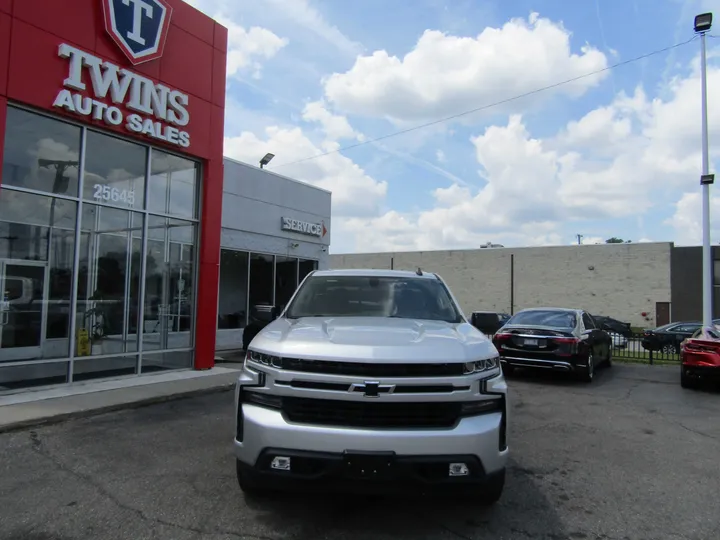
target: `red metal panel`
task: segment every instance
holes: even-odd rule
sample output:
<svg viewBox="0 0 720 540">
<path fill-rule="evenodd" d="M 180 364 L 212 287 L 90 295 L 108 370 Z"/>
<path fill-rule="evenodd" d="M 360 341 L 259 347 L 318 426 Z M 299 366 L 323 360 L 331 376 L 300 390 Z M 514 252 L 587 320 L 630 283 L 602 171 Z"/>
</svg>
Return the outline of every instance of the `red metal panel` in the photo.
<svg viewBox="0 0 720 540">
<path fill-rule="evenodd" d="M 207 163 L 207 172 L 205 176 L 203 187 L 202 222 L 202 228 L 200 252 L 200 259 L 202 263 L 211 264 L 219 264 L 220 252 L 221 222 L 223 190 L 223 168 L 222 159 L 218 158 Z"/>
<path fill-rule="evenodd" d="M 226 78 L 226 69 L 227 57 L 225 53 L 214 48 L 213 55 L 212 82 L 212 101 L 214 105 L 224 107 L 225 103 L 227 79 Z"/>
<path fill-rule="evenodd" d="M 219 50 L 223 52 L 227 52 L 228 42 L 228 29 L 222 25 L 218 23 L 215 24 L 214 41 L 214 47 Z"/>
<path fill-rule="evenodd" d="M 179 88 L 209 102 L 212 102 L 212 90 L 213 48 L 196 37 L 174 26 L 168 37 L 167 45 L 161 66 L 161 80 L 171 86 Z"/>
<path fill-rule="evenodd" d="M 0 13 L 0 96 L 6 95 L 7 91 L 7 80 L 10 49 L 10 43 L 12 20 L 10 16 L 4 13 Z"/>
<path fill-rule="evenodd" d="M 225 111 L 224 107 L 213 105 L 211 114 L 210 135 L 210 148 L 213 153 L 217 152 L 217 149 L 220 149 L 219 154 L 222 159 L 222 151 L 224 144 L 224 129 Z"/>
<path fill-rule="evenodd" d="M 172 6 L 174 11 L 171 23 L 212 46 L 214 39 L 214 21 L 196 9 L 191 6 L 183 0 L 168 0 L 168 3 Z"/>
<path fill-rule="evenodd" d="M 98 0 L 72 0 L 72 8 L 69 9 L 68 2 L 62 1 L 34 0 L 22 0 L 14 3 L 13 16 L 63 39 L 71 41 L 76 44 L 89 50 L 95 46 L 95 37 L 98 30 L 96 26 L 97 18 L 97 11 L 100 7 Z"/>
<path fill-rule="evenodd" d="M 205 175 L 203 183 L 203 200 L 201 218 L 200 251 L 200 267 L 198 289 L 198 303 L 197 308 L 195 369 L 208 369 L 214 365 L 214 358 L 217 323 L 219 268 L 221 232 L 221 213 L 223 190 L 223 166 L 221 150 L 216 147 L 217 158 L 206 163 Z"/>
<path fill-rule="evenodd" d="M 4 143 L 6 127 L 6 120 L 7 102 L 6 98 L 0 96 L 0 163 L 2 163 L 4 150 Z M 0 189 L 2 189 L 2 167 L 0 167 Z"/>
<path fill-rule="evenodd" d="M 10 14 L 12 13 L 13 4 L 13 0 L 0 0 L 0 12 L 2 12 Z"/>
</svg>

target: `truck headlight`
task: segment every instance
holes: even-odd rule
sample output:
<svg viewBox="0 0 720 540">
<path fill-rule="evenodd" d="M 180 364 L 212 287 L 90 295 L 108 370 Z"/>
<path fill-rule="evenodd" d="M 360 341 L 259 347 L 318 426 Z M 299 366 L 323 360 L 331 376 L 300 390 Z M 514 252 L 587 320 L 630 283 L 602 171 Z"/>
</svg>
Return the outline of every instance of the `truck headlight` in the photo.
<svg viewBox="0 0 720 540">
<path fill-rule="evenodd" d="M 473 362 L 468 362 L 464 364 L 464 374 L 466 375 L 490 371 L 499 368 L 499 357 L 493 357 L 486 359 L 480 360 Z"/>
<path fill-rule="evenodd" d="M 251 350 L 246 351 L 246 360 L 260 365 L 271 367 L 278 369 L 283 369 L 283 359 L 280 357 L 266 354 Z"/>
</svg>

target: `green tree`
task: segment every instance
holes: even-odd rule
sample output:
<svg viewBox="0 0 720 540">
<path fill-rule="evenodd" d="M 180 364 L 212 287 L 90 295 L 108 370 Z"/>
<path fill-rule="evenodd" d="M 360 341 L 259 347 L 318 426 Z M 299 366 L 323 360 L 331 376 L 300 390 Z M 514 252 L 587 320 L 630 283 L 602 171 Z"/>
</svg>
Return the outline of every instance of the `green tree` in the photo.
<svg viewBox="0 0 720 540">
<path fill-rule="evenodd" d="M 610 244 L 619 243 L 627 243 L 623 239 L 615 237 L 611 237 L 604 242 Z M 627 241 L 628 244 L 631 241 Z"/>
</svg>

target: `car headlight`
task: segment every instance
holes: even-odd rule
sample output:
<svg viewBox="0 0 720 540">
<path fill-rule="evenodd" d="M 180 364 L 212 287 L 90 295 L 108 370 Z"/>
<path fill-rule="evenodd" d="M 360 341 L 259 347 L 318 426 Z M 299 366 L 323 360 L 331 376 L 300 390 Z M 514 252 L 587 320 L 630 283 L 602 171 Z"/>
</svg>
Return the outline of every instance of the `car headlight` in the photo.
<svg viewBox="0 0 720 540">
<path fill-rule="evenodd" d="M 251 350 L 247 350 L 245 360 L 261 365 L 281 369 L 283 368 L 283 359 L 277 356 L 270 355 Z"/>
<path fill-rule="evenodd" d="M 464 374 L 467 375 L 477 373 L 485 372 L 493 370 L 499 367 L 499 357 L 494 357 L 473 362 L 469 362 L 465 363 L 464 368 Z"/>
</svg>

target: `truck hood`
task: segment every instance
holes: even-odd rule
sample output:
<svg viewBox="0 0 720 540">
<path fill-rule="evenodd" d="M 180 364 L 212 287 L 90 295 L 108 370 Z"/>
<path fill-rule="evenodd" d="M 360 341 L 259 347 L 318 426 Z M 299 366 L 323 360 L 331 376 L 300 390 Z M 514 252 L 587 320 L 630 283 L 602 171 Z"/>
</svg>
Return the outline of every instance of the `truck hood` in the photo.
<svg viewBox="0 0 720 540">
<path fill-rule="evenodd" d="M 359 317 L 340 317 L 336 318 L 324 318 L 278 319 L 262 330 L 252 341 L 251 349 L 273 355 L 322 360 L 372 361 L 392 363 L 448 362 L 472 361 L 497 355 L 496 349 L 484 335 L 468 323 L 455 323 L 395 318 Z"/>
</svg>

